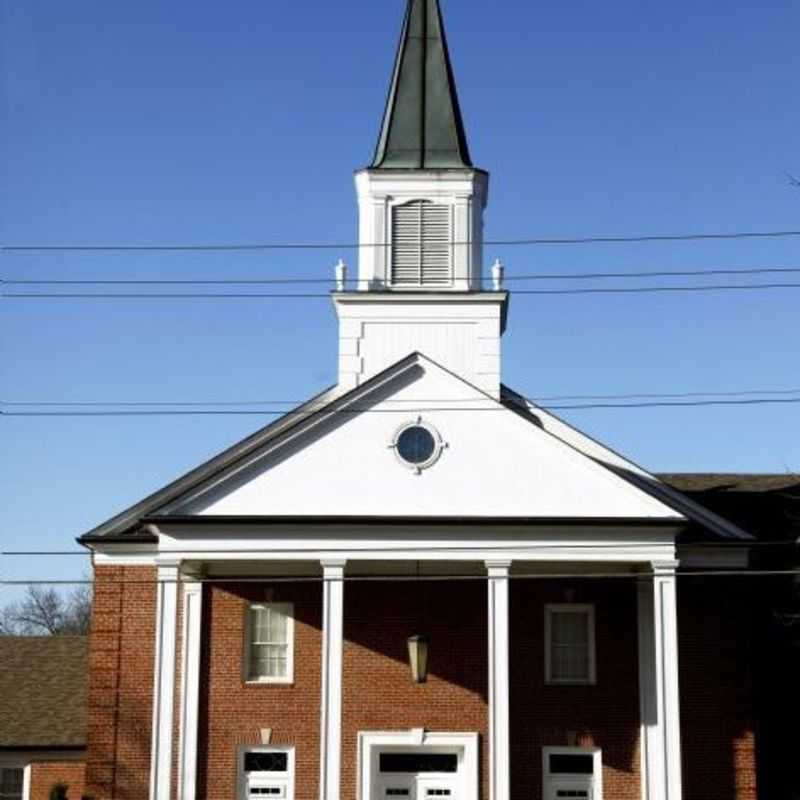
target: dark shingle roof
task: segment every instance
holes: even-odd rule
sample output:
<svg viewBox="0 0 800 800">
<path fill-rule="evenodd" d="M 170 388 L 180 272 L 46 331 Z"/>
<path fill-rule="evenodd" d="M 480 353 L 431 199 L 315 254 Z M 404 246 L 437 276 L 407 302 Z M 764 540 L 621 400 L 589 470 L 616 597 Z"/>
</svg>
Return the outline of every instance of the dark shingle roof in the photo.
<svg viewBox="0 0 800 800">
<path fill-rule="evenodd" d="M 78 748 L 86 745 L 86 699 L 88 660 L 88 637 L 79 636 L 13 637 L 0 637 L 0 748 Z"/>
<path fill-rule="evenodd" d="M 394 69 L 380 136 L 372 167 L 409 169 L 472 168 L 438 0 L 409 0 Z"/>
<path fill-rule="evenodd" d="M 760 540 L 771 542 L 790 542 L 800 538 L 800 474 L 673 473 L 656 476 L 661 480 L 717 514 L 750 532 Z"/>
</svg>

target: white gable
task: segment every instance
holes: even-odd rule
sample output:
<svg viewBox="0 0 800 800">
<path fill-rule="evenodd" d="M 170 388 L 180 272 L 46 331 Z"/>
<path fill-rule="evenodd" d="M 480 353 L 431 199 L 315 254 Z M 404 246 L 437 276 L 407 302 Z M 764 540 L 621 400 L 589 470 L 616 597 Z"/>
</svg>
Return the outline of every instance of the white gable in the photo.
<svg viewBox="0 0 800 800">
<path fill-rule="evenodd" d="M 417 357 L 398 373 L 389 372 L 385 382 L 352 397 L 344 412 L 314 417 L 205 486 L 164 509 L 167 513 L 238 516 L 300 515 L 529 517 L 673 519 L 680 521 L 681 515 L 558 439 L 425 358 Z M 419 474 L 402 464 L 391 446 L 398 427 L 419 417 L 438 431 L 447 446 L 436 464 Z"/>
</svg>

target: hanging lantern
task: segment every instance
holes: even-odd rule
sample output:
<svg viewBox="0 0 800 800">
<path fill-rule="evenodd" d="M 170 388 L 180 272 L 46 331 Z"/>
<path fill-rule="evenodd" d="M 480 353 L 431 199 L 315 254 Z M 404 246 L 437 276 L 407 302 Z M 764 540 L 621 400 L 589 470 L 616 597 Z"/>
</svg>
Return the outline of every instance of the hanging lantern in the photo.
<svg viewBox="0 0 800 800">
<path fill-rule="evenodd" d="M 425 635 L 413 635 L 407 639 L 408 650 L 412 679 L 414 683 L 425 683 L 427 678 L 429 638 Z"/>
</svg>

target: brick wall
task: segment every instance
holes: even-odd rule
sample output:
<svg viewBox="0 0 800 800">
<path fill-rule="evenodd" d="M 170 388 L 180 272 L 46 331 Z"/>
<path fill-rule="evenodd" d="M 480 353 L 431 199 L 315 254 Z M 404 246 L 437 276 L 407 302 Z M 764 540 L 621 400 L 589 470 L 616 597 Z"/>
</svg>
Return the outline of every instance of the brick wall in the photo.
<svg viewBox="0 0 800 800">
<path fill-rule="evenodd" d="M 565 746 L 572 743 L 603 748 L 603 800 L 639 800 L 640 790 L 639 718 L 637 627 L 637 599 L 634 583 L 626 580 L 586 580 L 571 582 L 536 580 L 512 580 L 510 594 L 511 680 L 511 771 L 512 797 L 521 800 L 539 800 L 542 796 L 542 747 L 547 746 Z M 597 683 L 593 686 L 547 686 L 544 677 L 544 604 L 566 602 L 595 604 Z M 574 734 L 574 742 L 567 738 Z"/>
<path fill-rule="evenodd" d="M 148 567 L 96 567 L 89 661 L 86 792 L 96 800 L 140 800 L 147 797 L 149 784 L 155 626 L 156 570 Z"/>
<path fill-rule="evenodd" d="M 485 582 L 442 583 L 444 582 L 348 583 L 345 590 L 344 628 L 346 641 L 344 654 L 342 800 L 355 800 L 357 732 L 364 730 L 406 730 L 421 726 L 432 731 L 478 731 L 481 736 L 481 778 L 483 797 L 487 797 L 486 736 L 488 723 L 487 704 L 487 593 Z M 407 653 L 407 637 L 422 632 L 430 635 L 429 677 L 426 684 L 412 684 Z"/>
<path fill-rule="evenodd" d="M 685 800 L 716 800 L 720 798 L 756 800 L 755 719 L 753 674 L 752 615 L 753 602 L 746 579 L 690 578 L 679 578 L 678 588 L 681 725 Z"/>
<path fill-rule="evenodd" d="M 31 767 L 29 800 L 49 800 L 51 788 L 60 783 L 68 786 L 67 800 L 80 800 L 84 791 L 85 763 L 76 761 L 74 762 L 34 762 Z"/>
<path fill-rule="evenodd" d="M 314 800 L 318 797 L 319 763 L 321 632 L 322 592 L 319 583 L 243 584 L 213 584 L 204 586 L 203 605 L 200 724 L 198 750 L 198 800 L 231 800 L 236 796 L 237 756 L 240 745 L 260 745 L 260 728 L 272 728 L 272 744 L 292 744 L 296 749 L 296 800 Z M 245 683 L 243 672 L 246 609 L 250 602 L 264 601 L 270 588 L 274 602 L 293 602 L 295 606 L 295 655 L 294 682 L 293 686 Z"/>
<path fill-rule="evenodd" d="M 539 800 L 542 790 L 541 747 L 567 744 L 572 740 L 603 748 L 605 800 L 639 800 L 640 784 L 636 588 L 632 581 L 574 581 L 514 580 L 511 584 L 511 783 L 513 800 Z M 198 761 L 198 800 L 231 800 L 235 795 L 239 747 L 260 744 L 260 728 L 273 728 L 272 742 L 296 747 L 296 800 L 315 800 L 318 794 L 321 633 L 321 585 L 303 582 L 282 584 L 222 583 L 204 585 Z M 481 735 L 481 796 L 487 797 L 487 665 L 486 586 L 484 582 L 428 583 L 348 582 L 345 591 L 345 622 L 342 781 L 342 800 L 356 799 L 356 734 L 362 730 L 398 730 L 421 726 L 433 731 L 478 731 Z M 695 583 L 682 578 L 678 586 L 684 783 L 686 800 L 755 800 L 754 742 L 747 603 L 741 585 Z M 120 582 L 156 579 L 152 568 L 98 568 L 90 653 L 88 793 L 98 800 L 141 800 L 148 795 L 155 619 L 155 585 Z M 597 685 L 592 687 L 544 685 L 544 604 L 552 602 L 593 603 L 596 607 Z M 295 678 L 293 686 L 247 684 L 242 673 L 247 604 L 267 599 L 270 590 L 274 600 L 295 603 Z M 405 639 L 421 630 L 432 637 L 428 683 L 411 684 Z"/>
</svg>

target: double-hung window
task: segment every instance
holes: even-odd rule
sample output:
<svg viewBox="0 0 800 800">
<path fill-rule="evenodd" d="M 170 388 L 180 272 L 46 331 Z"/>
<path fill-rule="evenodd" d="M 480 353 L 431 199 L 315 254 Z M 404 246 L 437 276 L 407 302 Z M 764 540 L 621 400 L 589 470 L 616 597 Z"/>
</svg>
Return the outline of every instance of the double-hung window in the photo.
<svg viewBox="0 0 800 800">
<path fill-rule="evenodd" d="M 594 609 L 593 605 L 568 604 L 545 606 L 545 678 L 547 683 L 556 684 L 593 684 L 596 680 L 595 638 Z"/>
<path fill-rule="evenodd" d="M 24 789 L 24 769 L 21 767 L 2 767 L 0 770 L 0 800 L 22 800 Z"/>
<path fill-rule="evenodd" d="M 293 605 L 289 603 L 269 603 L 252 604 L 248 609 L 246 659 L 246 677 L 248 681 L 267 683 L 291 683 L 293 679 L 293 646 L 294 620 Z"/>
<path fill-rule="evenodd" d="M 452 285 L 452 247 L 451 224 L 452 206 L 423 200 L 417 200 L 392 207 L 391 260 L 391 284 L 395 287 L 444 287 Z"/>
</svg>

